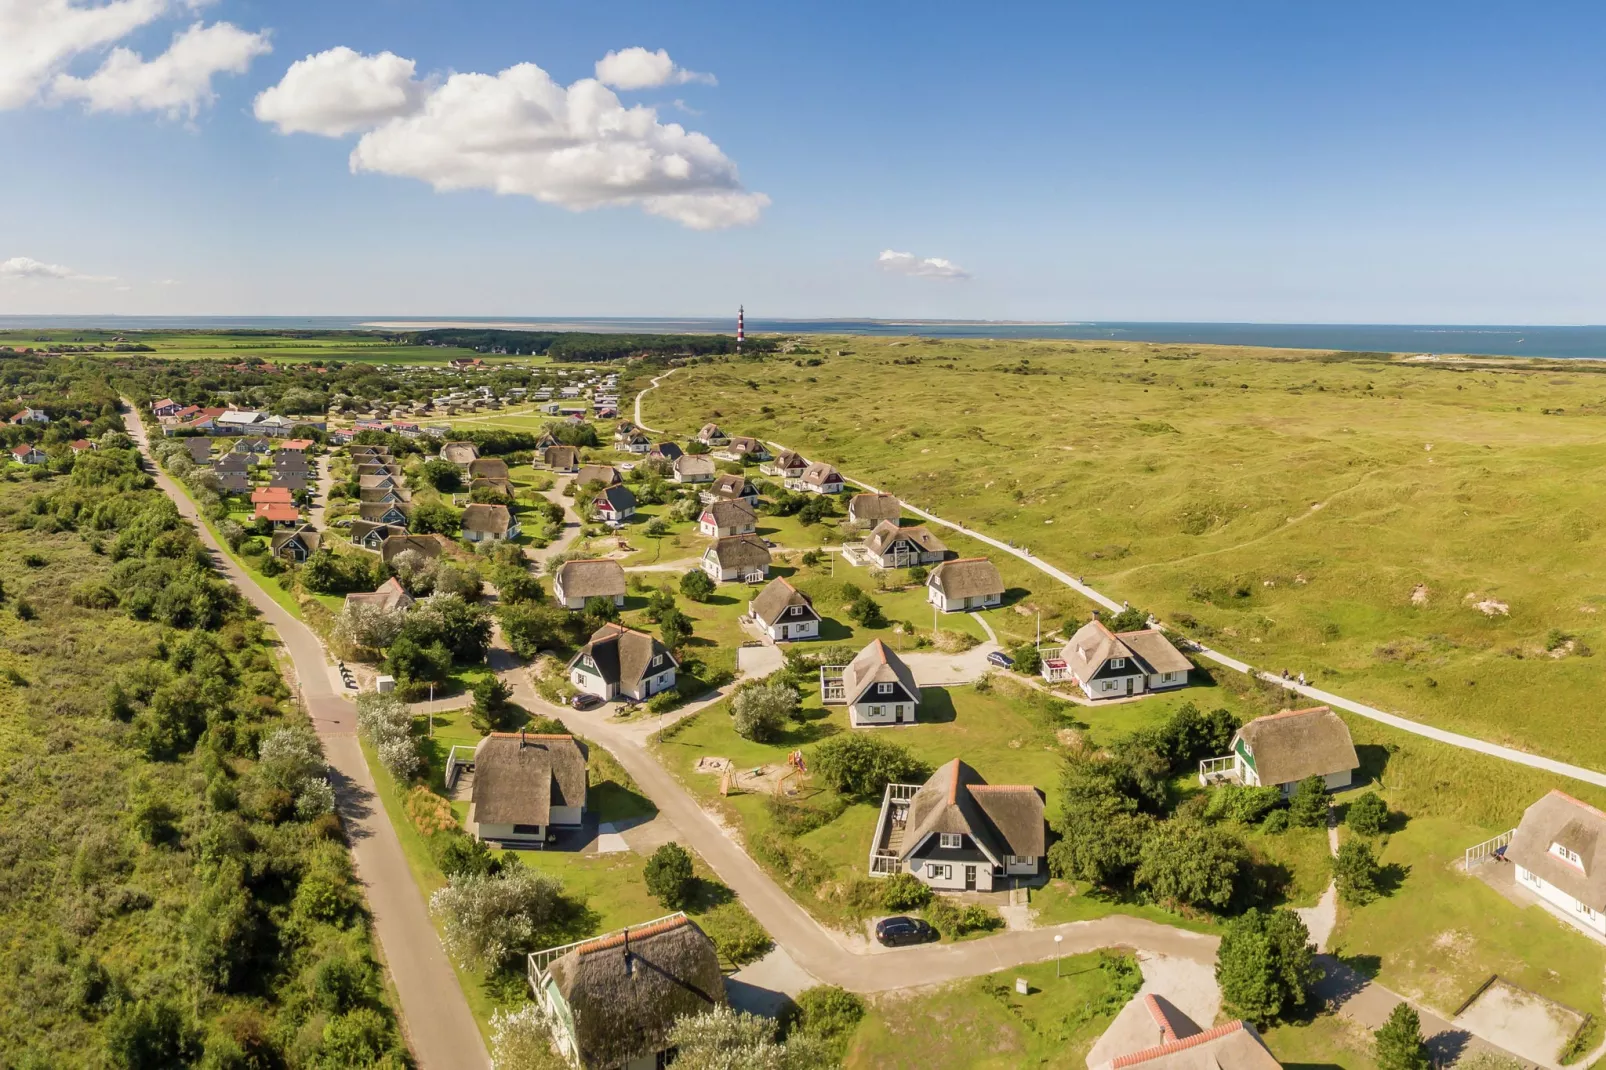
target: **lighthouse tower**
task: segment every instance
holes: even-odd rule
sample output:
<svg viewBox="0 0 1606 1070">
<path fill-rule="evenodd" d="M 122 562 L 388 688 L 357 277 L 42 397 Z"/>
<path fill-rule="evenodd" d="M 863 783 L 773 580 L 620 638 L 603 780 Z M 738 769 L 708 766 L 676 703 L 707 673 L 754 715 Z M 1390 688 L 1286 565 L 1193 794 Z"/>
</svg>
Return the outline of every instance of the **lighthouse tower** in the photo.
<svg viewBox="0 0 1606 1070">
<path fill-rule="evenodd" d="M 736 334 L 736 344 L 739 351 L 744 341 L 745 336 L 744 323 L 744 317 L 745 311 L 744 306 L 739 306 L 738 320 Z"/>
</svg>

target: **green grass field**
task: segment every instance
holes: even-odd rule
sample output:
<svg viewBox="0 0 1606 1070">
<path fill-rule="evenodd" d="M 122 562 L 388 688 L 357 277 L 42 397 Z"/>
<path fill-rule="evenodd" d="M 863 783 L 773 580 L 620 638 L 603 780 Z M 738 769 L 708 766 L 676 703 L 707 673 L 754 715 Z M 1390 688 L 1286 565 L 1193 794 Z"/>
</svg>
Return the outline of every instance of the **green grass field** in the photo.
<svg viewBox="0 0 1606 1070">
<path fill-rule="evenodd" d="M 1030 1067 L 1082 1070 L 1086 1054 L 1125 1002 L 1125 993 L 1100 966 L 1101 955 L 1091 954 L 1063 957 L 1056 977 L 1056 963 L 1039 963 L 934 988 L 916 989 L 875 998 L 850 1042 L 844 1065 L 849 1070 L 999 1070 Z M 1017 995 L 1014 986 L 1017 976 L 1028 980 L 1029 995 Z"/>
<path fill-rule="evenodd" d="M 381 333 L 335 332 L 305 336 L 268 333 L 219 333 L 161 330 L 148 331 L 95 329 L 75 330 L 0 330 L 0 346 L 49 350 L 59 345 L 72 346 L 116 345 L 115 338 L 149 346 L 155 351 L 133 355 L 153 358 L 211 360 L 233 363 L 255 358 L 277 364 L 337 361 L 382 364 L 436 364 L 460 357 L 480 357 L 488 362 L 546 363 L 545 358 L 533 357 L 504 358 L 486 357 L 470 349 L 398 345 L 385 340 Z"/>
<path fill-rule="evenodd" d="M 731 433 L 758 433 L 834 463 L 939 514 L 984 528 L 1255 663 L 1306 671 L 1321 685 L 1435 724 L 1606 768 L 1606 723 L 1559 712 L 1588 705 L 1602 683 L 1601 663 L 1585 654 L 1606 641 L 1598 612 L 1606 602 L 1600 517 L 1606 504 L 1606 369 L 1591 362 L 1416 363 L 1293 351 L 1056 342 L 968 342 L 853 338 L 852 353 L 811 369 L 776 360 L 700 365 L 675 373 L 645 399 L 644 420 L 683 435 L 712 417 Z"/>
</svg>

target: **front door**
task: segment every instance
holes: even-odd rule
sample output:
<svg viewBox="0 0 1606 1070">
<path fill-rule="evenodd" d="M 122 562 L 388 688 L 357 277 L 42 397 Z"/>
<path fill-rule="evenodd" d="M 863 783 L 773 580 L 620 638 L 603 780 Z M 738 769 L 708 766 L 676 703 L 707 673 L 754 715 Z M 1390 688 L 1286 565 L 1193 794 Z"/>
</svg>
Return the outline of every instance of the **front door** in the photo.
<svg viewBox="0 0 1606 1070">
<path fill-rule="evenodd" d="M 780 638 L 784 640 L 788 637 L 788 630 L 789 626 L 783 623 L 780 627 Z"/>
<path fill-rule="evenodd" d="M 977 867 L 974 865 L 965 865 L 965 890 L 970 891 L 976 889 L 977 883 Z"/>
<path fill-rule="evenodd" d="M 1131 696 L 1134 692 L 1134 686 L 1135 680 L 1131 677 L 1126 678 L 1126 695 Z"/>
</svg>

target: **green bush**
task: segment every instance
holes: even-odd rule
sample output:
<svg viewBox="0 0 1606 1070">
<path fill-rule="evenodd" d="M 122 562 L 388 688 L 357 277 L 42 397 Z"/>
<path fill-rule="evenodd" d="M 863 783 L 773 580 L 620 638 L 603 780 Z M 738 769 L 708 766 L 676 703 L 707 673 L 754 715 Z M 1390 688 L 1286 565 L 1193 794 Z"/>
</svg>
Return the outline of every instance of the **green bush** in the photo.
<svg viewBox="0 0 1606 1070">
<path fill-rule="evenodd" d="M 713 942 L 719 955 L 729 963 L 739 966 L 761 959 L 774 946 L 770 936 L 750 913 L 737 901 L 733 900 L 697 915 L 697 921 Z"/>
<path fill-rule="evenodd" d="M 1261 1026 L 1272 1023 L 1292 1008 L 1305 1005 L 1308 988 L 1321 974 L 1314 964 L 1315 948 L 1301 919 L 1291 911 L 1281 909 L 1265 912 L 1253 909 L 1227 922 L 1218 952 L 1216 974 L 1226 1012 Z"/>
<path fill-rule="evenodd" d="M 1378 897 L 1381 868 L 1369 844 L 1366 840 L 1350 839 L 1344 842 L 1331 861 L 1339 898 L 1347 905 L 1354 906 L 1364 905 Z"/>
<path fill-rule="evenodd" d="M 693 601 L 701 603 L 706 602 L 715 590 L 715 585 L 708 575 L 699 569 L 694 569 L 684 574 L 679 585 L 680 592 Z"/>
<path fill-rule="evenodd" d="M 808 758 L 810 771 L 827 786 L 841 795 L 864 798 L 879 795 L 889 783 L 905 782 L 912 783 L 923 782 L 930 774 L 929 768 L 904 747 L 878 735 L 855 733 L 834 736 L 814 748 Z"/>
<path fill-rule="evenodd" d="M 1228 784 L 1211 789 L 1204 815 L 1211 820 L 1232 820 L 1247 824 L 1255 824 L 1283 803 L 1282 793 L 1279 788 L 1235 785 Z"/>
<path fill-rule="evenodd" d="M 1267 815 L 1261 826 L 1263 831 L 1269 834 L 1280 834 L 1287 831 L 1290 826 L 1289 813 L 1288 809 L 1277 809 Z"/>
<path fill-rule="evenodd" d="M 1023 643 L 1011 651 L 1010 655 L 1014 662 L 1013 670 L 1024 675 L 1033 676 L 1040 672 L 1042 663 L 1041 653 L 1033 643 Z"/>
<path fill-rule="evenodd" d="M 648 860 L 645 866 L 644 873 L 647 890 L 667 909 L 680 909 L 685 905 L 694 880 L 692 859 L 689 853 L 676 842 L 669 842 L 660 846 Z"/>
<path fill-rule="evenodd" d="M 1300 782 L 1289 804 L 1289 822 L 1296 827 L 1317 828 L 1325 826 L 1328 818 L 1329 806 L 1324 779 L 1318 775 L 1313 775 Z"/>
<path fill-rule="evenodd" d="M 818 805 L 783 795 L 772 795 L 767 798 L 766 806 L 776 826 L 782 834 L 794 838 L 829 824 L 845 810 L 847 804 L 839 799 L 830 801 L 823 805 Z"/>
<path fill-rule="evenodd" d="M 888 911 L 899 912 L 920 909 L 929 904 L 934 894 L 931 888 L 922 882 L 912 874 L 904 870 L 896 873 L 882 881 L 880 887 L 880 899 L 883 908 Z"/>
<path fill-rule="evenodd" d="M 817 1038 L 827 1043 L 838 1056 L 866 1013 L 864 1001 L 858 996 L 839 987 L 820 985 L 805 990 L 796 997 L 795 1004 L 796 1023 L 793 1031 Z"/>
<path fill-rule="evenodd" d="M 1002 927 L 1003 921 L 995 909 L 978 904 L 961 905 L 949 898 L 935 895 L 922 912 L 924 917 L 945 939 L 956 939 L 973 932 L 989 931 Z"/>
<path fill-rule="evenodd" d="M 1387 825 L 1389 814 L 1386 802 L 1376 792 L 1368 792 L 1351 802 L 1346 810 L 1345 823 L 1350 829 L 1360 835 L 1375 836 L 1381 833 Z"/>
</svg>

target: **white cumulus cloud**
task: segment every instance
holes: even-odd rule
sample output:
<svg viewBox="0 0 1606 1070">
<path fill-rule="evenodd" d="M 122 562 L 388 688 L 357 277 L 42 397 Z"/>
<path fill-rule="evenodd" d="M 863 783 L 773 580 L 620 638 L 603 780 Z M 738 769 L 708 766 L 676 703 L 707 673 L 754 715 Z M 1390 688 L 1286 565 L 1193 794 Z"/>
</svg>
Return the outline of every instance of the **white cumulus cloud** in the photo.
<svg viewBox="0 0 1606 1070">
<path fill-rule="evenodd" d="M 694 82 L 714 85 L 718 82 L 712 74 L 693 72 L 677 66 L 664 48 L 653 51 L 637 46 L 608 53 L 595 64 L 596 80 L 623 91 Z"/>
<path fill-rule="evenodd" d="M 416 82 L 407 59 L 405 84 L 397 63 L 385 63 L 390 85 L 418 96 L 390 99 L 395 113 L 363 112 L 373 99 L 378 57 L 355 56 L 329 62 L 316 80 L 288 71 L 285 80 L 258 99 L 258 116 L 284 130 L 301 129 L 327 134 L 367 128 L 350 155 L 351 170 L 415 178 L 441 191 L 480 189 L 527 197 L 575 211 L 629 205 L 695 229 L 713 229 L 755 222 L 770 201 L 766 195 L 745 190 L 734 163 L 705 135 L 659 120 L 656 110 L 645 106 L 625 107 L 614 92 L 593 78 L 562 86 L 535 64 L 519 64 L 497 74 L 457 73 L 436 84 Z M 297 83 L 318 83 L 318 93 L 303 93 Z"/>
<path fill-rule="evenodd" d="M 971 278 L 970 274 L 952 261 L 936 257 L 920 258 L 911 253 L 889 250 L 881 251 L 876 263 L 888 273 L 914 277 L 957 280 Z"/>
<path fill-rule="evenodd" d="M 61 265 L 48 263 L 24 256 L 15 256 L 0 262 L 0 279 L 40 281 L 58 281 L 65 280 L 88 281 L 112 281 L 108 277 L 86 275 Z"/>
<path fill-rule="evenodd" d="M 386 120 L 414 113 L 420 106 L 429 87 L 415 78 L 415 62 L 386 51 L 369 57 L 343 45 L 294 62 L 280 82 L 257 96 L 254 109 L 257 119 L 274 124 L 281 134 L 303 132 L 330 136 L 338 136 L 373 127 Z"/>
<path fill-rule="evenodd" d="M 75 57 L 100 50 L 161 17 L 168 9 L 167 0 L 120 0 L 91 6 L 74 0 L 0 0 L 0 110 L 20 108 L 33 101 L 43 87 Z"/>
<path fill-rule="evenodd" d="M 81 99 L 90 111 L 130 112 L 138 110 L 163 112 L 172 117 L 193 116 L 215 99 L 211 79 L 219 73 L 245 73 L 253 59 L 272 50 L 265 33 L 251 33 L 226 22 L 208 26 L 198 22 L 175 35 L 168 50 L 150 61 L 124 47 L 115 48 L 97 71 L 85 79 L 59 73 L 52 82 L 52 91 L 60 99 Z"/>
</svg>

